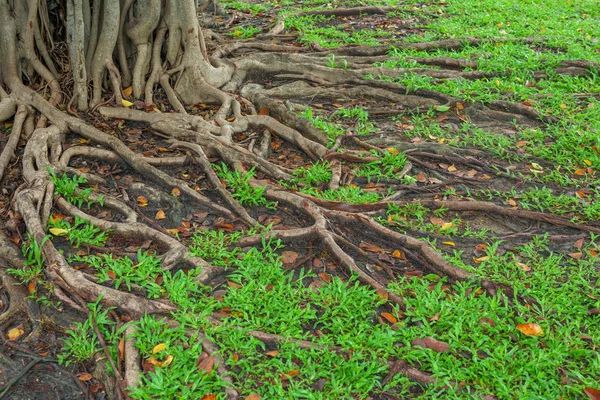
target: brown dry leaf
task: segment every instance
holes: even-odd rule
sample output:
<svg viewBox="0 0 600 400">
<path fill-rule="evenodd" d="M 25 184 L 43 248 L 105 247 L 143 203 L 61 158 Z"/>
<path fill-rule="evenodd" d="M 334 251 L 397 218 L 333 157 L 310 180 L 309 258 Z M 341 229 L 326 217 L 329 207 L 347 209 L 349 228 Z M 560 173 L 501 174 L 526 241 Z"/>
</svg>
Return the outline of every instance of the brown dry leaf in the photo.
<svg viewBox="0 0 600 400">
<path fill-rule="evenodd" d="M 108 272 L 107 270 L 107 275 L 111 280 L 115 280 L 116 278 L 116 273 L 114 271 L 110 270 Z"/>
<path fill-rule="evenodd" d="M 79 373 L 75 376 L 81 381 L 88 381 L 92 379 L 94 377 L 89 373 Z"/>
<path fill-rule="evenodd" d="M 292 264 L 298 259 L 299 255 L 298 253 L 291 251 L 284 251 L 281 256 L 281 261 L 282 259 L 283 264 Z"/>
<path fill-rule="evenodd" d="M 281 380 L 287 380 L 299 374 L 300 370 L 296 369 L 295 369 L 283 374 L 281 374 L 280 377 Z"/>
<path fill-rule="evenodd" d="M 432 321 L 439 321 L 440 317 L 441 316 L 439 312 L 435 314 L 430 318 L 429 319 L 430 323 Z"/>
<path fill-rule="evenodd" d="M 361 242 L 359 246 L 361 249 L 366 251 L 373 252 L 382 252 L 382 248 L 378 246 L 365 242 Z"/>
<path fill-rule="evenodd" d="M 588 174 L 593 174 L 594 172 L 595 171 L 591 168 L 582 168 L 575 170 L 574 173 L 576 175 L 582 176 Z"/>
<path fill-rule="evenodd" d="M 203 359 L 198 363 L 198 367 L 200 370 L 204 370 L 207 374 L 211 373 L 214 367 L 215 362 L 215 358 L 211 356 L 212 357 L 207 357 Z"/>
<path fill-rule="evenodd" d="M 270 356 L 271 357 L 276 357 L 279 353 L 281 351 L 277 350 L 272 350 L 274 351 L 269 351 L 264 354 L 266 354 Z"/>
<path fill-rule="evenodd" d="M 153 357 L 148 358 L 147 361 L 151 364 L 158 367 L 163 367 L 167 366 L 171 364 L 173 360 L 173 356 L 172 355 L 168 355 L 166 359 L 163 361 L 159 361 Z"/>
<path fill-rule="evenodd" d="M 422 339 L 421 338 L 417 338 L 413 340 L 412 345 L 425 348 L 428 348 L 436 352 L 441 353 L 449 351 L 451 347 L 447 343 L 443 342 L 431 337 L 427 337 Z"/>
<path fill-rule="evenodd" d="M 403 253 L 399 250 L 395 250 L 392 252 L 392 256 L 399 259 L 404 259 L 404 257 Z"/>
<path fill-rule="evenodd" d="M 389 296 L 388 292 L 386 290 L 382 289 L 378 289 L 376 292 L 377 296 L 382 300 L 388 300 Z"/>
<path fill-rule="evenodd" d="M 432 217 L 431 216 L 430 221 L 433 225 L 442 225 L 446 222 L 441 218 L 437 217 Z"/>
<path fill-rule="evenodd" d="M 571 258 L 576 259 L 580 259 L 583 255 L 583 253 L 581 252 L 573 252 L 575 253 L 570 253 L 568 254 Z"/>
<path fill-rule="evenodd" d="M 166 232 L 174 236 L 178 234 L 179 233 L 179 229 L 175 228 L 170 228 L 172 229 L 165 229 L 165 233 Z"/>
<path fill-rule="evenodd" d="M 531 268 L 526 264 L 520 262 L 516 262 L 514 263 L 524 271 L 527 272 L 531 271 Z"/>
<path fill-rule="evenodd" d="M 7 333 L 8 339 L 9 340 L 16 340 L 22 336 L 25 332 L 23 329 L 19 328 L 13 328 Z"/>
<path fill-rule="evenodd" d="M 148 199 L 143 196 L 138 196 L 137 198 L 138 206 L 143 207 L 149 206 L 148 205 Z"/>
<path fill-rule="evenodd" d="M 258 394 L 253 394 L 255 393 L 251 394 L 244 399 L 246 400 L 261 400 L 261 396 Z"/>
<path fill-rule="evenodd" d="M 164 211 L 161 209 L 159 209 L 156 214 L 155 217 L 156 220 L 159 220 L 166 219 L 166 215 Z"/>
<path fill-rule="evenodd" d="M 323 281 L 327 283 L 331 283 L 332 279 L 331 275 L 328 274 L 324 272 L 322 272 L 318 274 L 319 278 Z"/>
<path fill-rule="evenodd" d="M 118 343 L 118 355 L 121 360 L 124 360 L 125 350 L 125 341 L 124 339 L 120 339 Z"/>
<path fill-rule="evenodd" d="M 394 317 L 391 313 L 387 312 L 382 312 L 381 315 L 382 319 L 383 318 L 392 324 L 394 324 L 398 322 L 396 317 Z"/>
<path fill-rule="evenodd" d="M 415 177 L 415 180 L 420 183 L 426 183 L 427 181 L 427 179 L 424 173 L 423 172 L 419 172 Z"/>
<path fill-rule="evenodd" d="M 586 388 L 585 387 L 584 392 L 590 399 L 595 400 L 600 400 L 600 390 L 593 388 Z"/>
<path fill-rule="evenodd" d="M 153 347 L 152 352 L 152 354 L 156 354 L 166 349 L 167 345 L 166 343 L 161 343 Z"/>
<path fill-rule="evenodd" d="M 575 247 L 580 250 L 582 249 L 584 243 L 584 239 L 582 238 L 578 240 L 574 243 L 574 247 Z"/>
<path fill-rule="evenodd" d="M 216 394 L 214 394 L 210 393 L 203 396 L 200 400 L 216 400 L 217 398 Z"/>
<path fill-rule="evenodd" d="M 590 256 L 595 257 L 599 256 L 598 255 L 598 252 L 594 250 L 587 250 L 587 252 Z"/>
<path fill-rule="evenodd" d="M 517 207 L 517 204 L 515 200 L 511 199 L 509 199 L 507 203 L 509 203 L 507 204 L 513 207 Z"/>
<path fill-rule="evenodd" d="M 242 285 L 239 284 L 231 281 L 227 281 L 228 286 L 234 288 L 242 288 Z"/>
<path fill-rule="evenodd" d="M 537 324 L 533 323 L 524 323 L 526 324 L 521 324 L 516 326 L 517 329 L 527 336 L 539 336 L 543 335 L 543 331 L 541 327 Z"/>
<path fill-rule="evenodd" d="M 132 94 L 132 90 L 133 90 L 131 86 L 129 87 L 128 87 L 124 89 L 123 90 L 123 95 L 126 96 L 130 96 Z"/>
</svg>

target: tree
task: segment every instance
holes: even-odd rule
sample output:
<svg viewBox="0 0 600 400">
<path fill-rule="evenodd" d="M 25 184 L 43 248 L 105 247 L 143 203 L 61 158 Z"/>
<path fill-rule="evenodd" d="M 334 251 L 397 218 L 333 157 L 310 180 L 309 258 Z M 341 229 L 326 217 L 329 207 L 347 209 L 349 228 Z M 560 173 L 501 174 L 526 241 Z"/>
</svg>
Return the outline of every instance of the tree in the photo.
<svg viewBox="0 0 600 400">
<path fill-rule="evenodd" d="M 242 221 L 251 228 L 258 222 L 220 182 L 208 158 L 217 157 L 242 174 L 254 168 L 273 182 L 291 181 L 293 171 L 266 158 L 272 133 L 292 145 L 313 160 L 327 159 L 331 164 L 330 189 L 340 187 L 342 160 L 360 163 L 374 161 L 348 149 L 338 153 L 327 148 L 328 136 L 285 107 L 277 98 L 298 97 L 336 99 L 368 98 L 397 103 L 408 109 L 433 106 L 451 108 L 459 99 L 426 90 L 412 90 L 393 83 L 364 79 L 365 74 L 377 74 L 379 70 L 358 59 L 384 55 L 390 46 L 342 48 L 334 53 L 354 60 L 357 70 L 337 69 L 324 66 L 324 60 L 331 52 L 316 48 L 312 55 L 299 54 L 299 48 L 260 41 L 223 43 L 209 53 L 206 42 L 209 32 L 199 26 L 194 0 L 65 0 L 56 2 L 39 0 L 0 0 L 0 122 L 15 118 L 10 139 L 0 157 L 1 179 L 21 137 L 27 141 L 21 166 L 22 184 L 13 195 L 13 208 L 43 253 L 46 279 L 53 283 L 54 294 L 71 306 L 81 308 L 72 298 L 94 301 L 101 295 L 103 303 L 134 315 L 169 312 L 173 307 L 168 301 L 150 300 L 98 284 L 70 266 L 46 235 L 46 228 L 53 206 L 69 215 L 85 218 L 101 229 L 110 229 L 122 237 L 154 241 L 162 251 L 163 268 L 172 269 L 183 264 L 204 267 L 198 279 L 205 283 L 224 271 L 190 255 L 186 247 L 171 235 L 140 222 L 129 206 L 116 197 L 107 196 L 103 205 L 123 215 L 119 221 L 92 215 L 56 194 L 52 174 L 67 172 L 100 182 L 99 178 L 69 167 L 69 160 L 76 155 L 125 164 L 169 194 L 175 187 L 187 198 L 215 214 Z M 367 212 L 384 209 L 398 197 L 392 196 L 374 204 L 354 205 L 298 193 L 273 183 L 266 185 L 265 194 L 271 200 L 286 204 L 308 218 L 312 223 L 289 230 L 272 230 L 266 235 L 283 240 L 312 237 L 319 239 L 337 261 L 375 289 L 385 294 L 385 285 L 358 266 L 352 254 L 368 258 L 354 242 L 341 235 L 342 231 L 379 241 L 393 241 L 431 269 L 457 280 L 474 279 L 469 273 L 450 264 L 427 243 L 378 224 Z M 186 152 L 190 157 L 159 159 L 136 154 L 122 140 L 91 125 L 82 118 L 85 112 L 97 112 L 107 118 L 142 122 L 169 139 L 172 147 Z M 201 166 L 226 206 L 215 202 L 159 168 L 191 161 Z M 24 263 L 5 233 L 1 234 L 0 258 L 18 267 Z M 209 120 L 189 113 L 185 107 L 200 103 L 219 104 L 219 109 Z M 251 130 L 259 133 L 253 152 L 233 141 L 233 136 Z M 415 48 L 459 48 L 469 41 L 451 39 L 434 43 L 406 44 Z M 346 142 L 372 149 L 381 158 L 387 151 L 350 135 L 338 137 L 335 148 Z M 175 113 L 155 113 L 155 92 L 160 87 Z M 96 145 L 62 148 L 66 136 L 71 132 Z M 250 80 L 278 80 L 288 82 L 275 90 L 267 90 Z M 511 114 L 539 119 L 533 111 L 507 106 Z M 427 206 L 466 209 L 464 204 L 429 201 Z M 18 301 L 0 320 L 4 324 L 24 307 Z M 59 61 L 49 47 L 54 41 L 67 50 Z M 256 51 L 243 57 L 226 58 L 246 48 Z M 480 211 L 506 212 L 499 207 L 478 205 Z M 381 144 L 405 150 L 412 145 L 397 142 Z M 403 304 L 400 297 L 391 293 L 385 295 L 392 303 Z M 136 99 L 136 109 L 129 107 L 123 93 Z M 375 7 L 357 11 L 381 13 L 387 9 Z M 482 287 L 492 290 L 499 285 L 485 280 Z M 540 216 L 530 212 L 518 216 L 535 220 Z M 440 147 L 439 156 L 457 156 Z M 245 241 L 248 245 L 259 242 L 259 236 Z M 64 11 L 65 19 L 56 18 L 58 9 Z M 267 41 L 276 31 L 261 36 Z M 265 186 L 253 179 L 251 185 Z M 464 73 L 452 71 L 453 78 Z M 447 66 L 453 61 L 439 60 Z M 450 73 L 431 70 L 432 74 Z M 23 299 L 15 292 L 14 300 Z M 554 222 L 568 226 L 568 221 Z"/>
</svg>

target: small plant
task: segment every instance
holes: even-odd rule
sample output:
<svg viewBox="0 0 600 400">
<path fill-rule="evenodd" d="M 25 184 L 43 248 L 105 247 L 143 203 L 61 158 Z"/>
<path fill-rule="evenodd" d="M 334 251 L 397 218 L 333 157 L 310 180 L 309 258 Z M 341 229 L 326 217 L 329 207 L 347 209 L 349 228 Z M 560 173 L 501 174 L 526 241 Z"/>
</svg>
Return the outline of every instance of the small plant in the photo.
<svg viewBox="0 0 600 400">
<path fill-rule="evenodd" d="M 376 129 L 373 123 L 369 121 L 369 115 L 367 111 L 361 107 L 355 107 L 351 108 L 340 108 L 335 112 L 334 116 L 344 119 L 350 119 L 354 121 L 355 128 L 358 135 L 363 135 L 368 134 L 376 130 Z"/>
<path fill-rule="evenodd" d="M 313 111 L 311 108 L 307 108 L 304 112 L 299 115 L 309 120 L 316 128 L 321 130 L 325 132 L 329 139 L 328 147 L 332 147 L 335 142 L 336 138 L 345 134 L 346 133 L 346 129 L 337 124 L 330 122 L 319 116 L 315 116 Z"/>
<path fill-rule="evenodd" d="M 88 304 L 90 315 L 83 323 L 75 322 L 75 328 L 67 331 L 67 339 L 61 339 L 65 342 L 62 351 L 58 356 L 58 360 L 60 364 L 67 366 L 74 361 L 79 362 L 91 360 L 96 353 L 100 351 L 100 346 L 98 338 L 95 332 L 94 322 L 105 339 L 106 343 L 111 345 L 110 349 L 115 357 L 117 352 L 116 345 L 117 341 L 116 338 L 118 333 L 114 328 L 115 322 L 111 321 L 107 314 L 115 307 L 108 308 L 103 311 L 100 302 L 102 297 L 100 296 L 96 302 Z M 125 329 L 121 328 L 121 331 Z"/>
<path fill-rule="evenodd" d="M 347 60 L 343 58 L 340 58 L 336 59 L 336 56 L 332 53 L 327 57 L 325 65 L 330 68 L 338 68 L 347 69 L 349 68 Z"/>
<path fill-rule="evenodd" d="M 241 236 L 241 233 L 237 233 L 227 234 L 222 231 L 209 230 L 207 231 L 201 231 L 192 236 L 193 245 L 190 248 L 193 255 L 206 259 L 213 260 L 212 263 L 218 266 L 226 266 L 231 264 L 232 260 L 236 258 L 239 253 L 239 248 L 231 251 L 227 249 L 237 242 Z"/>
<path fill-rule="evenodd" d="M 108 237 L 108 231 L 103 231 L 93 225 L 86 219 L 75 216 L 72 226 L 65 218 L 51 217 L 48 222 L 49 231 L 55 236 L 63 236 L 67 237 L 71 245 L 77 248 L 83 245 L 89 245 L 103 247 Z"/>
<path fill-rule="evenodd" d="M 131 292 L 131 285 L 135 284 L 140 286 L 148 291 L 149 297 L 160 297 L 161 293 L 161 287 L 156 281 L 162 275 L 161 261 L 154 255 L 139 249 L 137 253 L 137 260 L 135 261 L 128 257 L 116 258 L 109 254 L 81 256 L 75 255 L 68 260 L 71 262 L 80 262 L 88 264 L 90 267 L 98 271 L 96 275 L 100 278 L 99 282 L 113 281 L 117 290 L 123 283 Z"/>
<path fill-rule="evenodd" d="M 37 243 L 32 235 L 28 233 L 28 240 L 22 245 L 22 252 L 24 259 L 24 264 L 23 268 L 8 268 L 7 272 L 16 277 L 23 283 L 36 283 L 43 282 L 42 277 L 43 277 L 44 263 L 42 249 L 43 243 L 51 237 L 48 235 L 43 239 L 41 245 Z"/>
<path fill-rule="evenodd" d="M 254 206 L 263 206 L 274 210 L 277 203 L 268 201 L 264 196 L 265 187 L 255 187 L 250 185 L 250 182 L 254 176 L 254 168 L 244 174 L 239 171 L 230 171 L 225 163 L 220 166 L 215 166 L 218 176 L 226 182 L 227 186 L 234 190 L 232 196 L 243 205 Z"/>
<path fill-rule="evenodd" d="M 294 183 L 303 183 L 308 186 L 314 186 L 320 184 L 329 182 L 332 178 L 331 165 L 328 161 L 319 161 L 311 166 L 307 167 L 300 167 L 295 170 L 293 174 L 295 177 Z"/>
<path fill-rule="evenodd" d="M 358 204 L 373 203 L 379 201 L 380 197 L 378 193 L 364 191 L 359 187 L 351 186 L 349 187 L 342 187 L 336 190 L 330 190 L 320 191 L 315 188 L 302 188 L 302 192 L 310 195 L 328 200 L 350 203 L 351 204 Z"/>
<path fill-rule="evenodd" d="M 83 203 L 85 202 L 88 208 L 97 201 L 101 206 L 103 203 L 104 195 L 99 196 L 97 200 L 90 200 L 90 195 L 93 190 L 92 188 L 83 189 L 79 189 L 79 185 L 87 183 L 87 179 L 76 175 L 69 177 L 65 173 L 59 178 L 52 169 L 48 168 L 48 171 L 55 186 L 55 193 L 65 197 L 66 200 L 82 208 Z"/>
<path fill-rule="evenodd" d="M 254 26 L 250 26 L 246 27 L 238 27 L 233 31 L 230 34 L 231 36 L 242 39 L 248 39 L 252 37 L 261 32 L 262 31 L 258 28 Z"/>
<path fill-rule="evenodd" d="M 405 154 L 400 152 L 394 148 L 388 148 L 380 158 L 382 159 L 364 164 L 359 167 L 356 173 L 357 176 L 362 176 L 366 177 L 370 180 L 374 178 L 377 179 L 395 179 L 397 175 L 404 167 L 407 161 Z M 377 156 L 380 154 L 373 150 L 372 153 Z"/>
</svg>

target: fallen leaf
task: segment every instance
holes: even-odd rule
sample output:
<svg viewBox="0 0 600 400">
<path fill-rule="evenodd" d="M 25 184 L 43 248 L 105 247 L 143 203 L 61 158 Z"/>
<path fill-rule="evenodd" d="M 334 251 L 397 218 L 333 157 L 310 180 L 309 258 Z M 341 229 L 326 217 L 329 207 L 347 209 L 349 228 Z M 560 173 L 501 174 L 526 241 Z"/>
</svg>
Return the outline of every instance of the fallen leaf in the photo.
<svg viewBox="0 0 600 400">
<path fill-rule="evenodd" d="M 92 379 L 94 377 L 89 373 L 79 373 L 75 376 L 81 381 L 88 381 Z"/>
<path fill-rule="evenodd" d="M 298 253 L 291 251 L 284 251 L 281 256 L 281 261 L 282 259 L 283 264 L 292 264 L 298 259 L 299 255 Z"/>
<path fill-rule="evenodd" d="M 159 209 L 156 214 L 155 217 L 156 220 L 161 220 L 166 218 L 166 216 L 165 212 L 161 209 Z"/>
<path fill-rule="evenodd" d="M 436 105 L 435 110 L 439 112 L 444 112 L 449 110 L 451 108 L 448 106 L 437 106 Z"/>
<path fill-rule="evenodd" d="M 581 250 L 583 246 L 584 240 L 583 238 L 582 238 L 578 240 L 574 243 L 574 247 L 575 247 L 580 250 Z"/>
<path fill-rule="evenodd" d="M 444 241 L 446 242 L 441 242 L 444 244 L 450 246 L 455 246 L 455 243 L 451 241 Z"/>
<path fill-rule="evenodd" d="M 446 222 L 441 218 L 437 217 L 432 217 L 431 216 L 430 221 L 433 225 L 442 225 Z"/>
<path fill-rule="evenodd" d="M 153 357 L 148 358 L 147 361 L 151 364 L 158 367 L 163 367 L 167 366 L 171 364 L 173 360 L 173 356 L 172 355 L 168 355 L 166 359 L 163 361 L 159 361 Z"/>
<path fill-rule="evenodd" d="M 32 282 L 31 281 L 28 285 L 28 289 L 29 293 L 33 295 L 36 291 L 36 283 Z"/>
<path fill-rule="evenodd" d="M 270 356 L 271 357 L 276 357 L 279 353 L 281 351 L 277 350 L 272 350 L 274 351 L 269 351 L 264 354 L 266 354 Z"/>
<path fill-rule="evenodd" d="M 66 235 L 69 231 L 68 229 L 58 228 L 50 228 L 49 231 L 51 233 L 55 236 L 62 236 Z"/>
<path fill-rule="evenodd" d="M 143 196 L 138 196 L 137 198 L 138 206 L 143 207 L 149 206 L 148 205 L 148 199 Z"/>
<path fill-rule="evenodd" d="M 319 278 L 323 281 L 327 283 L 331 283 L 332 279 L 331 275 L 328 274 L 324 272 L 322 272 L 318 274 Z"/>
<path fill-rule="evenodd" d="M 583 253 L 581 252 L 573 252 L 568 254 L 571 258 L 576 259 L 580 259 L 583 255 Z"/>
<path fill-rule="evenodd" d="M 249 395 L 244 399 L 247 400 L 261 400 L 261 396 L 258 394 L 254 394 L 254 393 Z"/>
<path fill-rule="evenodd" d="M 590 160 L 584 159 L 583 161 L 589 168 L 592 164 L 592 162 Z"/>
<path fill-rule="evenodd" d="M 443 342 L 431 337 L 427 337 L 422 339 L 421 338 L 417 338 L 413 340 L 412 345 L 425 348 L 428 348 L 436 352 L 441 353 L 449 351 L 451 347 L 447 343 Z"/>
<path fill-rule="evenodd" d="M 166 343 L 161 343 L 153 347 L 152 352 L 152 354 L 156 354 L 166 349 L 167 345 Z"/>
<path fill-rule="evenodd" d="M 449 222 L 442 224 L 442 227 L 441 225 L 440 230 L 445 230 L 449 229 L 453 227 L 453 223 Z"/>
<path fill-rule="evenodd" d="M 453 164 L 449 166 L 447 170 L 450 172 L 455 172 L 457 170 L 455 166 L 453 165 L 455 164 Z"/>
<path fill-rule="evenodd" d="M 198 367 L 199 369 L 205 371 L 209 375 L 212 371 L 214 367 L 215 362 L 215 358 L 213 357 L 206 357 L 199 362 Z"/>
<path fill-rule="evenodd" d="M 482 263 L 484 261 L 490 260 L 488 259 L 491 257 L 487 256 L 482 256 L 484 257 L 474 258 L 473 257 L 473 261 L 478 264 Z"/>
<path fill-rule="evenodd" d="M 584 392 L 590 399 L 595 400 L 600 400 L 600 390 L 592 388 L 586 388 L 585 387 Z"/>
<path fill-rule="evenodd" d="M 132 93 L 132 86 L 128 87 L 123 90 L 123 95 L 128 96 L 130 96 Z"/>
<path fill-rule="evenodd" d="M 227 281 L 228 286 L 234 288 L 242 288 L 242 285 L 239 284 L 231 281 Z"/>
<path fill-rule="evenodd" d="M 507 204 L 513 207 L 517 207 L 517 204 L 515 200 L 511 199 L 509 199 L 507 203 L 509 203 Z"/>
<path fill-rule="evenodd" d="M 394 317 L 391 313 L 387 312 L 382 312 L 381 315 L 382 319 L 383 318 L 392 324 L 394 324 L 398 322 L 396 317 Z"/>
<path fill-rule="evenodd" d="M 287 380 L 299 374 L 300 370 L 296 369 L 280 375 L 280 379 L 283 380 Z"/>
<path fill-rule="evenodd" d="M 400 250 L 395 250 L 392 252 L 392 256 L 399 259 L 404 259 L 404 256 Z"/>
<path fill-rule="evenodd" d="M 378 246 L 365 242 L 361 242 L 359 246 L 361 249 L 366 251 L 373 252 L 382 252 L 382 248 Z"/>
<path fill-rule="evenodd" d="M 217 398 L 216 394 L 214 394 L 210 393 L 203 396 L 200 400 L 216 400 Z"/>
<path fill-rule="evenodd" d="M 388 292 L 386 290 L 382 289 L 378 289 L 376 292 L 376 293 L 380 300 L 388 300 L 389 296 Z"/>
<path fill-rule="evenodd" d="M 265 107 L 261 108 L 260 108 L 258 112 L 258 115 L 269 115 L 270 111 L 269 108 Z"/>
<path fill-rule="evenodd" d="M 8 339 L 12 341 L 14 341 L 24 334 L 24 330 L 18 327 L 16 328 L 10 329 L 7 334 Z"/>
<path fill-rule="evenodd" d="M 176 187 L 174 187 L 171 192 L 172 195 L 178 197 L 181 195 L 180 189 Z"/>
<path fill-rule="evenodd" d="M 129 107 L 133 106 L 133 103 L 124 99 L 122 99 L 122 105 L 125 107 Z"/>
<path fill-rule="evenodd" d="M 521 324 L 516 326 L 517 329 L 527 336 L 539 336 L 543 335 L 543 331 L 541 327 L 537 324 L 533 323 L 524 323 L 526 324 Z"/>
<path fill-rule="evenodd" d="M 531 271 L 531 268 L 526 264 L 520 262 L 516 262 L 514 263 L 524 271 L 527 272 Z"/>
</svg>

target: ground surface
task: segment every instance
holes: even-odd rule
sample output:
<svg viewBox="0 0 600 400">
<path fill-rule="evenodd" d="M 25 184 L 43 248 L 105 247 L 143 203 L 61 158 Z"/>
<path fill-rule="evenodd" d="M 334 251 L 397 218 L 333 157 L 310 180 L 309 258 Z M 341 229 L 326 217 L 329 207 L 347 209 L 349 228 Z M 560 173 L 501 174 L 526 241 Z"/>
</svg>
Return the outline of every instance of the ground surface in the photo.
<svg viewBox="0 0 600 400">
<path fill-rule="evenodd" d="M 521 399 L 600 398 L 600 256 L 600 176 L 600 27 L 600 7 L 592 1 L 543 2 L 481 1 L 388 2 L 374 4 L 395 9 L 366 9 L 356 15 L 357 2 L 335 2 L 339 15 L 326 15 L 333 7 L 329 2 L 223 2 L 229 16 L 203 16 L 205 24 L 234 44 L 225 57 L 239 61 L 258 52 L 257 42 L 283 46 L 259 59 L 266 64 L 289 63 L 291 72 L 249 77 L 266 94 L 328 134 L 330 153 L 318 160 L 276 136 L 252 130 L 233 137 L 235 143 L 252 148 L 293 176 L 283 183 L 257 172 L 242 174 L 208 153 L 221 182 L 261 225 L 251 230 L 238 218 L 224 217 L 185 198 L 177 189 L 166 193 L 123 164 L 74 156 L 68 166 L 104 179 L 97 184 L 56 174 L 56 192 L 98 219 L 119 221 L 117 214 L 69 188 L 91 188 L 91 193 L 120 197 L 137 213 L 141 222 L 190 246 L 191 253 L 226 271 L 206 286 L 194 280 L 201 269 L 181 268 L 164 271 L 152 240 L 127 242 L 66 215 L 64 206 L 54 209 L 48 227 L 54 246 L 63 250 L 71 265 L 106 285 L 144 296 L 171 300 L 178 308 L 168 316 L 145 315 L 136 323 L 135 339 L 141 355 L 141 385 L 130 393 L 133 398 L 235 398 L 259 398 L 268 399 L 517 398 Z M 122 354 L 129 316 L 92 304 L 90 317 L 58 302 L 37 275 L 18 275 L 39 307 L 34 318 L 17 320 L 5 332 L 0 379 L 7 387 L 6 399 L 112 398 L 114 377 L 105 355 L 111 353 L 119 370 L 125 370 Z M 185 157 L 149 126 L 90 113 L 80 117 L 147 157 Z M 40 257 L 12 216 L 10 198 L 17 185 L 18 161 L 3 180 L 2 217 L 13 242 L 22 247 L 32 271 Z M 226 204 L 201 167 L 191 164 L 160 167 L 217 203 Z M 318 213 L 338 247 L 327 245 L 327 236 L 285 235 L 310 226 Z M 273 187 L 300 195 L 320 208 L 312 214 L 278 198 Z M 450 264 L 445 264 L 406 237 L 429 243 Z M 200 103 L 187 111 L 209 118 L 218 109 Z M 89 141 L 73 133 L 65 147 L 87 146 Z M 155 106 L 164 112 L 172 111 L 158 92 Z M 4 287 L 0 303 L 4 310 L 11 303 Z M 257 112 L 262 115 L 274 114 L 268 103 Z M 265 37 L 281 20 L 285 29 Z M 328 10 L 324 15 L 310 15 L 309 10 Z M 372 87 L 357 81 L 366 76 Z"/>
</svg>

